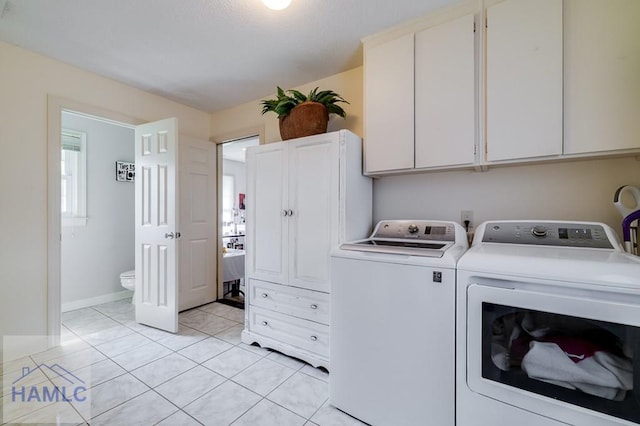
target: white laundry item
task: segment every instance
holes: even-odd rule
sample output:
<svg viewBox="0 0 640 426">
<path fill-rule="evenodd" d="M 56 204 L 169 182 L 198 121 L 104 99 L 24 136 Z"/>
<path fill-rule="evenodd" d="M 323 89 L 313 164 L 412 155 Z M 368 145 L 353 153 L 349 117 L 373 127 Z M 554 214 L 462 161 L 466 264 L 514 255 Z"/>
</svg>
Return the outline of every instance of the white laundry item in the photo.
<svg viewBox="0 0 640 426">
<path fill-rule="evenodd" d="M 555 343 L 532 341 L 528 352 L 523 359 L 522 368 L 530 378 L 544 381 L 570 388 L 575 388 L 589 394 L 612 400 L 624 399 L 626 391 L 632 389 L 633 377 L 632 364 L 630 360 L 622 358 L 605 351 L 597 351 L 594 355 L 576 363 L 568 357 L 566 353 Z"/>
</svg>

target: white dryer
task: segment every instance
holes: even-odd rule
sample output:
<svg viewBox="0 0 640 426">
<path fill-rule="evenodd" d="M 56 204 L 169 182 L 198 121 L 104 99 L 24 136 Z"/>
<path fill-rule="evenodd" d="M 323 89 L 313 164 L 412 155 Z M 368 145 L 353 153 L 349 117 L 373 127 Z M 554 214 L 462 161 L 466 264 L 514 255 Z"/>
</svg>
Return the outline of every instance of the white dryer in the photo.
<svg viewBox="0 0 640 426">
<path fill-rule="evenodd" d="M 370 238 L 345 244 L 332 253 L 331 326 L 331 349 L 330 404 L 367 423 L 374 425 L 427 425 L 450 426 L 454 425 L 454 375 L 455 270 L 457 261 L 468 247 L 465 230 L 457 223 L 436 221 L 394 221 L 379 222 Z"/>
<path fill-rule="evenodd" d="M 456 373 L 456 425 L 461 426 L 545 426 L 558 425 L 595 426 L 640 424 L 640 258 L 625 253 L 613 230 L 605 224 L 587 222 L 541 221 L 490 221 L 479 226 L 472 246 L 459 261 L 457 278 Z"/>
</svg>

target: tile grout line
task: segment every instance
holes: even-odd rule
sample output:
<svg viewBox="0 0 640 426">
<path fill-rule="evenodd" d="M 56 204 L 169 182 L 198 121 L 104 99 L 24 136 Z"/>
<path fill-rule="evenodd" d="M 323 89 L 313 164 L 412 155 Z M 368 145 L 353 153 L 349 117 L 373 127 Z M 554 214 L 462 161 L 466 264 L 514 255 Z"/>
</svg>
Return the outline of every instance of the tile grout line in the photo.
<svg viewBox="0 0 640 426">
<path fill-rule="evenodd" d="M 146 386 L 148 390 L 130 399 L 119 404 L 100 414 L 100 416 L 128 402 L 145 394 L 150 390 L 173 405 L 177 410 L 164 419 L 160 420 L 160 422 L 180 412 L 199 422 L 185 411 L 159 393 L 156 388 L 194 369 L 198 366 L 201 366 L 225 379 L 224 381 L 206 392 L 202 395 L 187 403 L 185 407 L 201 398 L 208 393 L 213 391 L 226 382 L 231 382 L 247 390 L 260 397 L 258 401 L 246 410 L 231 423 L 232 424 L 265 399 L 269 402 L 305 420 L 305 422 L 312 422 L 311 418 L 321 410 L 328 400 L 328 398 L 324 400 L 316 410 L 308 417 L 299 414 L 267 398 L 298 372 L 310 378 L 326 384 L 326 381 L 302 371 L 307 364 L 301 361 L 301 365 L 294 368 L 276 359 L 267 358 L 273 353 L 281 353 L 276 351 L 272 351 L 266 348 L 267 353 L 261 354 L 241 347 L 242 341 L 238 343 L 232 343 L 218 337 L 214 334 L 195 328 L 193 326 L 182 323 L 179 324 L 187 329 L 191 329 L 206 335 L 203 339 L 176 350 L 164 345 L 157 340 L 148 337 L 136 330 L 127 326 L 123 320 L 117 320 L 106 314 L 91 307 L 95 311 L 100 313 L 106 317 L 127 328 L 138 335 L 151 340 L 150 342 L 119 354 L 117 356 L 133 351 L 154 342 L 171 351 L 166 355 L 130 370 L 113 360 L 113 358 L 100 350 L 93 344 L 87 341 L 71 329 L 68 329 L 83 341 L 103 355 L 110 361 L 124 370 L 125 372 L 113 378 L 120 377 L 125 374 L 130 374 Z M 263 396 L 233 380 L 233 378 L 239 375 L 260 361 L 266 359 L 288 369 L 292 370 L 292 374 L 281 383 L 264 396 Z M 197 364 L 194 366 L 160 383 L 153 388 L 146 383 L 142 381 L 131 372 L 134 370 L 146 366 L 154 362 L 170 356 L 172 354 L 177 354 Z M 259 359 L 240 370 L 231 377 L 227 377 L 203 365 L 205 363 L 233 349 L 237 348 L 259 356 Z M 211 337 L 213 337 L 232 346 L 201 362 L 196 361 L 178 352 L 195 345 Z M 202 307 L 197 307 L 192 310 L 198 310 L 205 313 L 226 320 L 236 323 L 219 331 L 218 335 L 232 328 L 243 324 L 237 322 L 235 319 L 229 318 L 200 309 Z M 96 333 L 109 329 L 96 331 Z"/>
</svg>

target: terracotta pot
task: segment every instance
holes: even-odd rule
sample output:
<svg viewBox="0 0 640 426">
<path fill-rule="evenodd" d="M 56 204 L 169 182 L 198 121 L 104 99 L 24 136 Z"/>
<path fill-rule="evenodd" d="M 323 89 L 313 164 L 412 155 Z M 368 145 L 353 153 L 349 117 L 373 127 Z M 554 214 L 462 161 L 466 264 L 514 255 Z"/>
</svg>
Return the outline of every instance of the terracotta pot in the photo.
<svg viewBox="0 0 640 426">
<path fill-rule="evenodd" d="M 327 109 L 322 103 L 307 101 L 295 106 L 288 115 L 279 119 L 280 132 L 282 140 L 286 140 L 296 138 L 318 134 L 326 133 L 329 117 Z"/>
</svg>

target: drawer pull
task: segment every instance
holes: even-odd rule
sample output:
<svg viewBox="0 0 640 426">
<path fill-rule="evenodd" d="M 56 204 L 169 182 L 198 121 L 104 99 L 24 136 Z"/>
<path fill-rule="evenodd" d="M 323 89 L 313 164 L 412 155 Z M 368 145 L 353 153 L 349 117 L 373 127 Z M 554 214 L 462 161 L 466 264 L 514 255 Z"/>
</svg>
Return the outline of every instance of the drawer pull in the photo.
<svg viewBox="0 0 640 426">
<path fill-rule="evenodd" d="M 312 304 L 311 303 L 310 308 L 314 310 L 318 308 L 318 305 L 316 304 Z"/>
<path fill-rule="evenodd" d="M 318 337 L 317 339 L 317 336 L 313 335 L 310 337 L 311 341 L 317 341 Z"/>
<path fill-rule="evenodd" d="M 266 321 L 262 321 L 262 325 L 265 326 L 269 325 L 268 324 L 268 322 Z"/>
<path fill-rule="evenodd" d="M 265 298 L 269 297 L 268 296 L 268 294 L 266 293 L 262 293 L 262 297 Z"/>
</svg>

